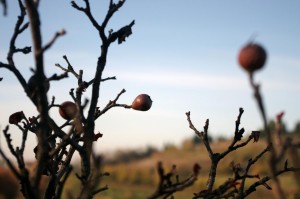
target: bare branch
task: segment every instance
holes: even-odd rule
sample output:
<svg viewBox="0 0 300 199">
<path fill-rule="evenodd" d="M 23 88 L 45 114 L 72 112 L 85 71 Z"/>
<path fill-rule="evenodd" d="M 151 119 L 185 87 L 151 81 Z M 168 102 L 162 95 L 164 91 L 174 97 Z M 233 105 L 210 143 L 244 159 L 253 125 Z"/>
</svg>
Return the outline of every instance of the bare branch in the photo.
<svg viewBox="0 0 300 199">
<path fill-rule="evenodd" d="M 0 147 L 0 153 L 3 158 L 8 166 L 15 176 L 19 179 L 21 179 L 21 176 L 17 169 L 15 167 L 13 163 L 11 163 L 11 162 L 2 150 Z"/>
<path fill-rule="evenodd" d="M 97 110 L 96 115 L 95 119 L 96 117 L 96 119 L 101 116 L 101 115 L 105 113 L 110 109 L 114 107 L 118 107 L 131 108 L 131 106 L 124 104 L 117 104 L 117 102 L 119 98 L 122 94 L 126 92 L 125 88 L 124 90 L 123 88 L 121 91 L 113 101 L 109 101 L 105 108 L 104 109 L 100 111 L 101 110 Z"/>
<path fill-rule="evenodd" d="M 110 80 L 116 80 L 116 76 L 111 76 L 113 77 L 109 77 L 101 79 L 101 83 L 102 82 Z M 94 83 L 94 79 L 93 79 L 88 82 L 87 83 L 87 87 L 93 84 Z"/>
<path fill-rule="evenodd" d="M 10 126 L 6 126 L 6 127 L 3 131 L 6 141 L 8 147 L 12 155 L 13 154 L 16 158 L 17 156 L 17 154 L 12 144 L 12 141 L 10 133 L 8 133 L 9 127 Z"/>
<path fill-rule="evenodd" d="M 105 18 L 101 26 L 105 29 L 105 26 L 106 28 L 108 22 L 115 12 L 117 12 L 119 8 L 121 8 L 125 2 L 125 0 L 121 1 L 121 0 L 116 4 L 112 2 L 114 1 L 110 0 L 109 8 Z"/>
<path fill-rule="evenodd" d="M 148 199 L 152 199 L 159 198 L 161 197 L 166 198 L 174 193 L 178 191 L 180 191 L 194 184 L 197 179 L 198 173 L 199 175 L 200 166 L 196 163 L 193 168 L 193 173 L 191 176 L 180 182 L 178 178 L 178 176 L 176 176 L 176 182 L 172 182 L 172 178 L 175 174 L 176 170 L 176 166 L 174 164 L 171 170 L 166 175 L 162 165 L 162 162 L 158 162 L 157 167 L 157 169 L 159 177 L 159 181 L 157 189 L 152 195 L 147 198 Z"/>
<path fill-rule="evenodd" d="M 25 92 L 30 99 L 30 97 L 31 93 L 29 91 L 26 80 L 25 79 L 18 69 L 13 65 L 7 64 L 0 62 L 0 68 L 5 68 L 11 71 L 16 77 L 17 78 L 24 89 Z"/>
<path fill-rule="evenodd" d="M 187 112 L 186 114 L 189 125 L 189 126 L 195 133 L 199 138 L 201 138 L 207 150 L 210 157 L 212 157 L 214 153 L 213 152 L 209 144 L 208 137 L 207 133 L 208 133 L 209 120 L 207 118 L 204 128 L 204 132 L 199 132 L 193 124 L 190 117 L 190 112 Z"/>
<path fill-rule="evenodd" d="M 62 193 L 64 186 L 65 185 L 67 180 L 73 169 L 73 167 L 71 166 L 67 166 L 69 167 L 64 167 L 66 168 L 66 172 L 63 173 L 65 173 L 62 180 L 60 182 L 59 180 L 59 185 L 55 195 L 57 199 L 58 198 L 61 198 Z"/>
<path fill-rule="evenodd" d="M 21 132 L 23 133 L 22 138 L 22 142 L 20 150 L 21 154 L 23 155 L 25 148 L 26 144 L 25 146 L 26 142 L 28 133 L 28 128 L 25 129 Z"/>
<path fill-rule="evenodd" d="M 47 45 L 43 47 L 42 51 L 45 51 L 49 49 L 54 43 L 58 38 L 58 37 L 62 36 L 66 34 L 66 32 L 64 29 L 58 32 L 56 32 L 56 33 L 52 40 L 48 42 L 50 43 L 46 44 Z"/>
<path fill-rule="evenodd" d="M 38 84 L 37 88 L 39 100 L 37 102 L 37 107 L 40 113 L 41 117 L 40 125 L 39 125 L 37 133 L 38 143 L 38 153 L 37 168 L 34 177 L 34 181 L 33 186 L 36 192 L 36 196 L 40 195 L 37 188 L 38 187 L 42 174 L 45 169 L 46 165 L 49 147 L 48 148 L 47 138 L 49 134 L 50 130 L 48 123 L 48 116 L 49 118 L 48 109 L 48 101 L 46 93 L 46 89 L 44 84 Z M 39 14 L 35 2 L 32 0 L 25 0 L 26 6 L 31 27 L 32 39 L 33 44 L 34 48 L 34 55 L 36 70 L 36 76 L 38 82 L 45 82 L 46 77 L 45 76 L 44 70 L 42 40 L 41 35 Z"/>
<path fill-rule="evenodd" d="M 71 129 L 68 134 L 65 136 L 63 136 L 61 141 L 59 145 L 55 148 L 54 148 L 49 152 L 49 156 L 50 158 L 58 154 L 62 148 L 67 146 L 69 144 L 65 141 L 69 140 L 73 132 Z"/>
<path fill-rule="evenodd" d="M 79 76 L 75 71 L 73 67 L 70 63 L 66 55 L 65 56 L 64 54 L 63 59 L 67 62 L 68 66 L 67 68 L 62 67 L 61 65 L 57 63 L 57 64 L 54 65 L 58 67 L 59 67 L 59 68 L 68 73 L 70 73 L 68 72 L 72 73 L 78 80 Z"/>
<path fill-rule="evenodd" d="M 16 48 L 15 51 L 16 52 L 22 52 L 23 54 L 27 54 L 31 52 L 31 47 L 25 47 L 21 49 L 20 48 Z"/>
<path fill-rule="evenodd" d="M 274 178 L 267 176 L 265 177 L 251 185 L 244 193 L 242 197 L 244 198 L 253 192 L 257 190 L 256 189 L 257 187 L 262 185 L 265 186 L 266 182 L 267 182 L 272 179 Z M 300 170 L 300 168 L 299 168 L 287 167 L 289 168 L 285 168 L 279 171 L 274 175 L 279 176 L 284 173 L 289 172 L 299 172 Z"/>
<path fill-rule="evenodd" d="M 196 128 L 193 124 L 190 118 L 190 112 L 187 112 L 186 115 L 187 115 L 187 119 L 189 123 L 189 127 L 193 130 L 198 137 L 201 137 L 201 134 Z"/>
<path fill-rule="evenodd" d="M 282 199 L 286 198 L 285 197 L 284 192 L 281 185 L 279 180 L 276 175 L 277 171 L 276 165 L 277 161 L 276 162 L 277 157 L 276 152 L 272 143 L 272 138 L 270 130 L 267 124 L 267 118 L 265 108 L 260 90 L 260 85 L 255 83 L 253 77 L 253 73 L 249 71 L 249 78 L 250 84 L 253 90 L 255 99 L 257 103 L 263 122 L 268 144 L 270 146 L 271 156 L 269 161 L 269 165 L 272 176 L 271 176 L 274 180 L 274 184 L 276 192 L 276 197 Z"/>
<path fill-rule="evenodd" d="M 109 189 L 108 185 L 104 185 L 106 186 L 96 189 L 98 190 L 93 191 L 92 195 L 95 195 L 99 193 Z"/>
<path fill-rule="evenodd" d="M 101 28 L 101 27 L 98 23 L 94 18 L 92 14 L 91 13 L 90 7 L 89 0 L 82 0 L 84 1 L 86 6 L 85 8 L 81 7 L 78 6 L 75 1 L 71 1 L 71 3 L 72 7 L 73 7 L 78 10 L 85 13 L 89 19 L 92 23 L 95 28 L 99 31 Z"/>
<path fill-rule="evenodd" d="M 28 28 L 29 23 L 26 23 L 22 26 L 23 23 L 25 18 L 26 13 L 25 8 L 21 0 L 18 0 L 19 4 L 20 12 L 20 16 L 19 14 L 17 22 L 15 26 L 14 32 L 10 41 L 10 45 L 8 54 L 7 55 L 8 64 L 12 66 L 14 66 L 13 55 L 17 52 L 22 52 L 26 54 L 32 51 L 30 47 L 26 47 L 22 50 L 23 49 L 16 49 L 15 43 L 16 43 L 17 38 L 24 30 Z"/>
<path fill-rule="evenodd" d="M 239 194 L 242 195 L 243 195 L 245 183 L 246 179 L 248 175 L 248 173 L 252 165 L 254 165 L 266 152 L 270 151 L 270 147 L 268 145 L 262 152 L 253 159 L 249 159 L 248 163 L 243 176 L 242 175 L 242 180 L 239 190 Z"/>
</svg>

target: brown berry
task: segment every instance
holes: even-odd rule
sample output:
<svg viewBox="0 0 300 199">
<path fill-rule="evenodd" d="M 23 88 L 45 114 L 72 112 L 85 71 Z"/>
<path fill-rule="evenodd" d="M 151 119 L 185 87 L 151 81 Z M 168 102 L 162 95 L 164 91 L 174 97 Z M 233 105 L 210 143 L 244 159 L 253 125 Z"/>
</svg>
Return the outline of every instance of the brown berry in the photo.
<svg viewBox="0 0 300 199">
<path fill-rule="evenodd" d="M 59 109 L 59 113 L 61 116 L 62 117 L 67 120 L 71 120 L 75 118 L 77 113 L 77 108 L 76 104 L 70 101 L 65 101 L 67 102 L 63 102 L 60 106 Z"/>
<path fill-rule="evenodd" d="M 152 101 L 149 95 L 145 94 L 141 94 L 139 95 L 138 95 L 132 103 L 131 108 L 133 108 L 135 110 L 143 111 L 147 111 L 151 108 L 152 104 Z"/>
<path fill-rule="evenodd" d="M 247 71 L 252 73 L 253 72 L 260 69 L 264 66 L 267 56 L 267 54 L 265 50 L 261 45 L 253 43 L 247 43 L 240 51 L 238 57 L 238 61 L 241 67 L 245 69 Z"/>
</svg>

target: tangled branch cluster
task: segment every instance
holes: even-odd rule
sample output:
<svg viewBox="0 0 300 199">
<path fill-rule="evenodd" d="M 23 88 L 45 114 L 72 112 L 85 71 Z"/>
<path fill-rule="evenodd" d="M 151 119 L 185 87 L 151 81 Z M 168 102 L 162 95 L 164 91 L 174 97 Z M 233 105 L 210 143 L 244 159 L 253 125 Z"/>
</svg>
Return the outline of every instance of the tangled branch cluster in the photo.
<svg viewBox="0 0 300 199">
<path fill-rule="evenodd" d="M 50 181 L 46 189 L 45 198 L 60 198 L 65 182 L 72 170 L 71 161 L 75 152 L 78 152 L 81 158 L 81 174 L 76 175 L 81 182 L 82 186 L 79 198 L 91 198 L 97 193 L 107 189 L 107 186 L 99 188 L 98 184 L 103 175 L 99 169 L 101 161 L 99 156 L 95 155 L 92 149 L 93 143 L 103 135 L 100 133 L 95 133 L 95 120 L 111 108 L 118 107 L 131 108 L 131 105 L 121 104 L 117 102 L 120 96 L 125 92 L 125 88 L 120 92 L 115 99 L 111 101 L 101 110 L 97 105 L 100 89 L 100 83 L 107 80 L 116 79 L 115 77 L 102 78 L 102 73 L 106 64 L 107 54 L 110 44 L 116 41 L 120 44 L 132 33 L 131 29 L 134 24 L 134 21 L 116 31 L 111 31 L 106 35 L 105 29 L 110 19 L 119 8 L 121 8 L 125 1 L 120 1 L 116 4 L 110 1 L 108 11 L 105 18 L 100 25 L 92 14 L 90 8 L 90 4 L 88 0 L 84 1 L 84 7 L 78 6 L 76 2 L 72 0 L 71 4 L 75 9 L 84 13 L 89 19 L 97 30 L 102 41 L 101 49 L 96 68 L 94 78 L 88 81 L 83 81 L 83 70 L 76 71 L 64 54 L 63 58 L 68 64 L 66 68 L 58 64 L 55 65 L 65 72 L 60 75 L 55 74 L 47 78 L 44 72 L 44 55 L 54 44 L 58 38 L 66 34 L 65 30 L 58 31 L 50 41 L 45 45 L 43 45 L 41 34 L 40 20 L 38 8 L 39 1 L 27 0 L 24 1 L 18 0 L 20 10 L 20 14 L 16 23 L 14 32 L 11 38 L 9 50 L 7 54 L 7 63 L 0 62 L 0 67 L 10 70 L 18 79 L 28 97 L 37 108 L 39 114 L 28 118 L 25 115 L 22 111 L 12 114 L 9 118 L 9 123 L 15 125 L 21 130 L 23 134 L 21 147 L 13 147 L 8 125 L 3 131 L 10 151 L 17 161 L 17 167 L 12 163 L 4 152 L 0 150 L 2 156 L 21 184 L 21 190 L 25 198 L 40 198 L 41 194 L 38 187 L 41 180 L 42 175 L 46 175 L 50 177 Z M 54 107 L 61 107 L 61 105 L 55 103 L 55 96 L 49 104 L 47 97 L 47 92 L 49 89 L 51 81 L 57 81 L 68 77 L 71 73 L 77 80 L 78 84 L 76 89 L 70 89 L 70 95 L 76 105 L 77 112 L 75 116 L 67 120 L 63 125 L 59 126 L 49 115 L 49 110 Z M 28 132 L 35 134 L 38 140 L 38 144 L 34 150 L 36 161 L 36 170 L 31 180 L 24 159 L 24 150 L 26 143 Z M 24 76 L 20 72 L 14 61 L 14 54 L 19 53 L 27 54 L 32 52 L 33 47 L 35 66 L 32 76 L 27 83 Z M 17 48 L 16 43 L 17 37 L 30 27 L 33 39 L 32 42 L 32 47 Z M 89 109 L 87 100 L 82 100 L 83 93 L 92 86 L 92 94 Z M 6 1 L 2 1 L 3 7 L 6 14 Z M 88 108 L 88 114 L 85 116 L 83 110 Z M 29 22 L 23 22 L 28 18 Z"/>
</svg>

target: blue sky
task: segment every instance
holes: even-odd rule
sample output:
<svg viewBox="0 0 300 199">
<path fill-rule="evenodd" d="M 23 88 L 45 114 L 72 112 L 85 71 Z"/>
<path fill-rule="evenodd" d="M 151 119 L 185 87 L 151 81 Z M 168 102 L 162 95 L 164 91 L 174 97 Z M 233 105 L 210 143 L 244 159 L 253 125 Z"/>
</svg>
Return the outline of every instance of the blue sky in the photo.
<svg viewBox="0 0 300 199">
<path fill-rule="evenodd" d="M 253 98 L 246 73 L 240 69 L 237 63 L 237 55 L 241 47 L 252 37 L 266 48 L 269 56 L 265 68 L 256 74 L 255 79 L 261 83 L 268 116 L 272 118 L 280 111 L 286 111 L 285 120 L 290 129 L 300 118 L 298 110 L 300 85 L 300 33 L 299 12 L 300 2 L 296 0 L 286 2 L 274 0 L 220 1 L 212 0 L 208 1 L 134 0 L 127 0 L 123 7 L 113 17 L 107 28 L 116 30 L 134 20 L 133 33 L 123 45 L 113 44 L 110 49 L 104 76 L 117 76 L 117 81 L 109 81 L 102 84 L 99 106 L 104 107 L 108 100 L 114 98 L 124 87 L 127 91 L 118 102 L 130 104 L 137 94 L 148 93 L 154 102 L 151 111 L 141 112 L 117 108 L 107 113 L 97 121 L 96 129 L 103 133 L 104 137 L 94 147 L 100 151 L 128 148 L 139 148 L 147 145 L 162 146 L 167 143 L 179 144 L 182 140 L 193 135 L 186 120 L 185 112 L 191 111 L 191 117 L 198 129 L 202 130 L 205 120 L 210 118 L 210 133 L 214 136 L 232 136 L 239 107 L 243 107 L 245 112 L 241 122 L 248 133 L 263 125 Z M 62 72 L 53 65 L 57 63 L 65 65 L 62 55 L 67 55 L 76 70 L 83 69 L 85 81 L 93 77 L 100 46 L 100 39 L 85 15 L 70 7 L 70 1 L 52 0 L 43 0 L 40 7 L 42 23 L 43 42 L 45 43 L 51 39 L 55 32 L 63 28 L 68 32 L 46 53 L 45 60 L 46 72 L 48 76 Z M 26 98 L 13 75 L 0 68 L 0 76 L 5 78 L 0 84 L 0 106 L 1 110 L 0 123 L 3 130 L 11 113 L 22 110 L 29 116 L 33 115 L 37 112 Z M 5 62 L 9 41 L 18 13 L 17 1 L 10 1 L 8 5 L 8 17 L 0 16 L 0 61 Z M 76 79 L 71 76 L 67 80 L 52 83 L 48 98 L 55 95 L 58 103 L 71 99 L 67 92 L 76 86 Z M 18 67 L 27 80 L 30 76 L 29 66 L 33 66 L 32 55 L 18 55 L 15 59 Z M 99 22 L 104 18 L 109 1 L 101 1 L 91 0 L 92 11 Z M 31 38 L 28 31 L 17 40 L 18 48 L 28 44 Z M 11 133 L 15 135 L 15 145 L 19 144 L 21 135 L 11 126 Z M 36 142 L 33 135 L 29 140 L 32 144 L 26 151 L 29 155 Z M 60 123 L 64 122 L 57 114 L 57 110 L 52 109 L 51 114 Z M 90 92 L 87 91 L 85 97 L 90 98 Z M 83 5 L 82 1 L 78 0 L 78 4 Z"/>
</svg>

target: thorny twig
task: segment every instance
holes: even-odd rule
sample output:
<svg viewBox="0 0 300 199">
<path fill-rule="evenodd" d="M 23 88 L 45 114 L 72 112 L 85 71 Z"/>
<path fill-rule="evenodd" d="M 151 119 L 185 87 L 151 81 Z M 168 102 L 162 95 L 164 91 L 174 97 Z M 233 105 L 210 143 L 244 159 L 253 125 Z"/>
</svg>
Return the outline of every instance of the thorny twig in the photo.
<svg viewBox="0 0 300 199">
<path fill-rule="evenodd" d="M 89 157 L 92 152 L 92 145 L 94 137 L 95 124 L 95 120 L 98 100 L 100 91 L 100 85 L 102 78 L 102 74 L 106 64 L 107 55 L 109 46 L 113 42 L 118 38 L 125 42 L 125 37 L 128 37 L 131 33 L 131 28 L 134 24 L 134 22 L 130 23 L 129 25 L 125 26 L 118 31 L 114 33 L 113 39 L 108 39 L 105 33 L 105 29 L 109 20 L 113 15 L 116 11 L 116 8 L 111 0 L 110 5 L 107 13 L 105 18 L 101 26 L 99 24 L 91 13 L 90 4 L 88 0 L 83 0 L 85 4 L 85 7 L 79 7 L 75 1 L 71 1 L 71 5 L 77 10 L 83 12 L 88 18 L 92 24 L 97 30 L 99 35 L 102 42 L 100 55 L 98 59 L 95 76 L 94 77 L 92 87 L 92 93 L 90 105 L 87 116 L 85 124 L 84 123 L 85 128 L 85 132 L 83 136 L 84 143 L 84 147 L 86 150 Z M 90 174 L 90 169 L 87 168 L 86 170 L 82 172 L 85 179 L 87 179 Z M 82 162 L 83 165 L 90 167 L 88 162 Z M 124 4 L 122 3 L 116 5 L 118 9 Z"/>
<path fill-rule="evenodd" d="M 262 152 L 253 159 L 249 159 L 248 162 L 248 163 L 243 176 L 242 175 L 242 180 L 239 190 L 239 195 L 242 196 L 244 191 L 245 183 L 248 173 L 252 165 L 254 165 L 264 154 L 270 150 L 270 148 L 268 145 Z"/>
<path fill-rule="evenodd" d="M 124 90 L 123 88 L 121 91 L 114 100 L 108 102 L 108 104 L 101 110 L 98 109 L 96 113 L 96 117 L 95 117 L 96 119 L 101 116 L 101 115 L 105 113 L 110 109 L 114 107 L 118 107 L 131 108 L 131 106 L 124 104 L 117 104 L 117 101 L 122 94 L 126 92 L 125 88 Z"/>
<path fill-rule="evenodd" d="M 42 175 L 49 175 L 50 179 L 45 196 L 47 198 L 60 197 L 62 192 L 62 188 L 71 170 L 70 163 L 75 152 L 78 152 L 82 161 L 82 172 L 80 178 L 82 182 L 82 187 L 83 198 L 88 195 L 90 197 L 108 188 L 107 186 L 100 188 L 95 188 L 100 180 L 96 171 L 100 163 L 92 151 L 92 144 L 95 140 L 94 133 L 96 107 L 99 96 L 100 81 L 101 82 L 117 78 L 115 77 L 101 78 L 106 63 L 106 59 L 109 45 L 116 40 L 121 44 L 132 33 L 131 29 L 134 24 L 134 21 L 115 32 L 111 31 L 107 37 L 105 33 L 105 29 L 110 19 L 117 10 L 123 5 L 125 1 L 121 1 L 115 5 L 111 0 L 109 9 L 101 25 L 98 24 L 91 13 L 90 4 L 88 0 L 84 0 L 86 7 L 81 9 L 73 0 L 72 6 L 85 13 L 96 28 L 102 41 L 101 50 L 94 78 L 87 82 L 83 81 L 83 69 L 76 73 L 66 56 L 63 57 L 69 66 L 66 69 L 58 64 L 56 65 L 66 72 L 60 75 L 55 74 L 48 78 L 44 74 L 44 54 L 55 42 L 57 38 L 65 34 L 64 30 L 57 32 L 49 42 L 43 45 L 41 34 L 41 24 L 38 10 L 39 0 L 24 0 L 26 6 L 19 0 L 20 13 L 21 13 L 16 24 L 14 32 L 11 39 L 10 46 L 7 57 L 7 63 L 0 62 L 0 67 L 5 68 L 13 72 L 23 87 L 26 93 L 37 108 L 39 113 L 37 117 L 23 118 L 23 126 L 17 121 L 13 123 L 23 132 L 21 147 L 13 148 L 8 130 L 5 131 L 8 145 L 12 154 L 16 157 L 19 167 L 20 173 L 14 172 L 17 177 L 21 180 L 23 194 L 25 198 L 37 199 L 41 196 L 38 187 Z M 47 89 L 43 82 L 56 80 L 60 80 L 67 77 L 68 73 L 72 73 L 78 80 L 78 87 L 75 94 L 73 89 L 69 92 L 80 111 L 72 122 L 67 121 L 59 127 L 49 115 L 49 110 L 53 107 L 60 106 L 54 103 L 54 97 L 49 105 L 47 98 Z M 32 93 L 25 79 L 16 67 L 13 59 L 13 55 L 18 52 L 26 54 L 32 51 L 30 47 L 20 48 L 15 48 L 16 38 L 29 27 L 29 23 L 22 24 L 27 13 L 31 29 L 35 66 L 32 70 L 36 79 L 37 85 L 34 85 L 35 97 L 33 97 Z M 38 145 L 34 150 L 37 160 L 36 168 L 33 174 L 33 181 L 29 182 L 29 175 L 23 159 L 23 155 L 28 131 L 34 132 L 38 139 Z M 89 107 L 88 119 L 84 117 L 83 109 L 87 104 L 87 100 L 82 104 L 81 102 L 82 94 L 89 85 L 93 86 L 90 109 Z M 121 94 L 121 92 L 114 101 L 110 102 L 101 114 L 104 113 L 114 106 L 129 106 L 116 103 Z M 92 175 L 90 160 L 91 155 L 93 155 L 96 169 Z M 1 154 L 13 171 L 17 171 L 6 157 L 1 149 Z M 63 128 L 72 124 L 70 132 L 66 134 Z M 77 124 L 81 124 L 82 130 L 78 133 Z M 6 1 L 2 0 L 1 2 L 6 10 Z M 61 139 L 59 144 L 56 145 L 57 137 Z M 91 187 L 93 188 L 92 192 L 88 192 Z M 96 137 L 102 135 L 97 133 Z M 80 142 L 84 141 L 83 146 Z"/>
<path fill-rule="evenodd" d="M 189 125 L 189 126 L 202 141 L 205 146 L 211 161 L 211 164 L 209 176 L 207 183 L 207 192 L 209 193 L 212 191 L 216 176 L 217 172 L 217 167 L 220 160 L 222 159 L 231 152 L 248 144 L 254 137 L 253 136 L 249 136 L 249 138 L 245 141 L 238 145 L 234 145 L 241 139 L 244 132 L 244 129 L 239 129 L 239 127 L 241 116 L 243 112 L 243 108 L 240 108 L 239 114 L 238 118 L 236 122 L 235 136 L 234 139 L 228 149 L 222 153 L 214 153 L 211 148 L 208 139 L 207 131 L 208 131 L 209 120 L 207 119 L 204 127 L 204 131 L 203 132 L 199 132 L 193 124 L 190 117 L 190 112 L 187 112 L 186 114 Z"/>
<path fill-rule="evenodd" d="M 257 190 L 256 189 L 257 187 L 262 185 L 266 187 L 268 189 L 270 189 L 271 188 L 267 186 L 266 182 L 272 179 L 272 177 L 267 176 L 258 181 L 254 183 L 246 190 L 245 191 L 243 195 L 244 198 L 253 192 Z M 278 176 L 282 175 L 283 173 L 290 172 L 299 172 L 300 170 L 300 168 L 288 167 L 287 166 L 285 167 L 281 170 L 277 171 L 275 175 Z"/>
<path fill-rule="evenodd" d="M 17 38 L 17 37 L 29 27 L 29 23 L 28 22 L 23 25 L 23 24 L 26 14 L 25 8 L 21 0 L 18 0 L 19 4 L 20 11 L 20 15 L 18 17 L 17 23 L 16 23 L 13 35 L 10 41 L 10 45 L 9 50 L 7 57 L 7 58 L 9 65 L 14 66 L 13 55 L 17 52 L 21 52 L 25 54 L 30 53 L 31 51 L 31 47 L 26 47 L 22 49 L 17 49 L 15 45 Z"/>
<path fill-rule="evenodd" d="M 73 67 L 70 63 L 66 55 L 64 55 L 63 58 L 67 63 L 68 64 L 67 68 L 62 67 L 61 65 L 57 63 L 57 64 L 54 65 L 58 67 L 59 67 L 59 68 L 68 73 L 70 73 L 68 72 L 72 73 L 78 80 L 79 76 L 73 68 Z"/>
<path fill-rule="evenodd" d="M 107 185 L 103 187 L 99 188 L 97 188 L 99 185 L 102 179 L 102 177 L 109 175 L 108 173 L 102 173 L 102 163 L 103 161 L 101 156 L 98 156 L 93 153 L 92 155 L 93 161 L 93 174 L 89 176 L 89 178 L 83 183 L 84 185 L 81 191 L 79 198 L 80 199 L 92 198 L 94 195 L 99 193 L 108 189 L 108 187 Z M 81 178 L 80 178 L 80 180 L 86 180 Z"/>
<path fill-rule="evenodd" d="M 85 90 L 91 85 L 94 83 L 94 79 L 91 80 L 87 82 L 86 81 L 82 81 L 82 75 L 79 75 L 84 72 L 81 70 L 80 69 L 79 74 L 75 71 L 73 67 L 70 63 L 66 55 L 64 55 L 63 58 L 67 63 L 68 64 L 67 68 L 63 67 L 58 63 L 54 65 L 56 66 L 67 73 L 72 73 L 75 77 L 75 78 L 79 80 L 81 79 L 81 81 L 78 86 L 82 88 L 79 90 Z M 101 83 L 102 82 L 109 80 L 116 80 L 116 78 L 114 75 L 113 77 L 109 77 L 101 79 Z"/>
<path fill-rule="evenodd" d="M 198 135 L 203 142 L 205 146 L 211 160 L 210 172 L 207 183 L 207 189 L 203 190 L 200 192 L 195 194 L 194 198 L 204 198 L 235 197 L 236 194 L 238 194 L 238 198 L 243 198 L 245 181 L 248 177 L 249 178 L 257 177 L 257 175 L 249 175 L 248 173 L 252 165 L 254 165 L 257 161 L 259 159 L 268 151 L 270 151 L 271 147 L 269 144 L 261 153 L 254 158 L 249 160 L 245 171 L 243 175 L 238 174 L 240 173 L 235 173 L 235 178 L 227 181 L 217 189 L 212 189 L 215 181 L 217 168 L 219 161 L 233 151 L 245 146 L 253 139 L 255 143 L 259 140 L 259 136 L 260 132 L 258 131 L 253 131 L 249 137 L 244 141 L 239 144 L 235 144 L 239 141 L 241 141 L 243 134 L 245 131 L 244 129 L 239 127 L 242 114 L 243 114 L 244 110 L 240 107 L 238 117 L 236 121 L 235 134 L 233 140 L 229 146 L 224 152 L 220 153 L 214 153 L 211 148 L 207 138 L 208 120 L 206 122 L 203 132 L 199 132 L 192 122 L 190 118 L 190 112 L 186 113 L 190 128 L 194 131 L 196 135 Z M 235 190 L 229 191 L 232 187 L 234 187 L 240 183 L 240 187 L 239 191 Z M 241 180 L 241 183 L 236 181 Z M 240 172 L 240 170 L 237 171 Z"/>
<path fill-rule="evenodd" d="M 19 179 L 21 178 L 21 176 L 18 171 L 15 167 L 14 164 L 13 164 L 2 150 L 0 147 L 0 153 L 3 158 L 8 166 L 15 176 Z"/>
</svg>

